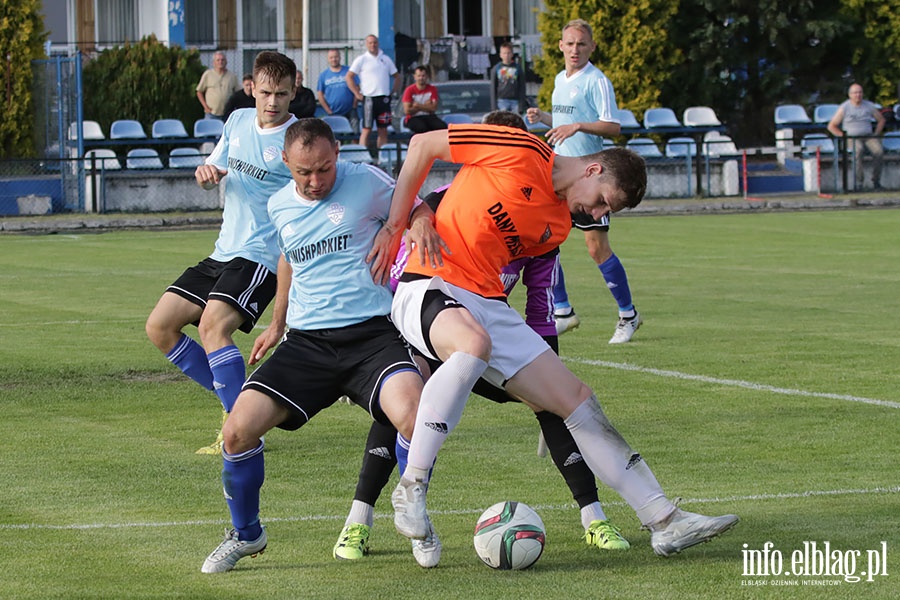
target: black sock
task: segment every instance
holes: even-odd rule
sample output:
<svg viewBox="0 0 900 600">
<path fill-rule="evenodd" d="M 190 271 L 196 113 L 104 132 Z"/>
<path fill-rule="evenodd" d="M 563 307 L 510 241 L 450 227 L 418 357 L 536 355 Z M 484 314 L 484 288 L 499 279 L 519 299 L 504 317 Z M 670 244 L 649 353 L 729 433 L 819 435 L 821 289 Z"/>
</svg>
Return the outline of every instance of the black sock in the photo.
<svg viewBox="0 0 900 600">
<path fill-rule="evenodd" d="M 394 452 L 395 448 L 397 432 L 395 428 L 373 421 L 366 443 L 365 451 L 355 493 L 354 499 L 374 506 L 382 490 L 389 480 L 397 462 Z"/>
<path fill-rule="evenodd" d="M 562 418 L 548 411 L 542 411 L 534 414 L 538 420 L 553 461 L 562 475 L 571 491 L 574 499 L 580 508 L 598 501 L 597 488 L 595 476 L 585 462 L 570 432 Z"/>
</svg>

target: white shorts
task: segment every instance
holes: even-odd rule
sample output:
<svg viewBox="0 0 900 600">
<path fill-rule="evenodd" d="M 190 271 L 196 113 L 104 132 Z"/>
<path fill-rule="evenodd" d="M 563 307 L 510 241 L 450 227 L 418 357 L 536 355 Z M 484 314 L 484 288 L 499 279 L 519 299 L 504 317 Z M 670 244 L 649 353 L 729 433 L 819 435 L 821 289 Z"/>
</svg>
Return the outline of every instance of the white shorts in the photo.
<svg viewBox="0 0 900 600">
<path fill-rule="evenodd" d="M 392 320 L 406 340 L 425 356 L 438 360 L 429 349 L 430 344 L 426 343 L 427 333 L 422 331 L 422 306 L 425 293 L 433 288 L 439 290 L 465 307 L 490 336 L 492 349 L 489 366 L 482 377 L 495 386 L 501 387 L 520 370 L 550 349 L 549 345 L 526 323 L 517 311 L 501 300 L 488 299 L 446 282 L 438 277 L 399 283 L 393 301 L 391 313 Z"/>
</svg>

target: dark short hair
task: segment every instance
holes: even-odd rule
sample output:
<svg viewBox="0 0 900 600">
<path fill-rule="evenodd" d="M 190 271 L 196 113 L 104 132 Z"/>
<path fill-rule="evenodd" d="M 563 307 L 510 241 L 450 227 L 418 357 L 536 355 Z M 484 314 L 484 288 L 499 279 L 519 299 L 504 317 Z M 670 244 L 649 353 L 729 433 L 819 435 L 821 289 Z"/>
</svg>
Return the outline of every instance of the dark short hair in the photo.
<svg viewBox="0 0 900 600">
<path fill-rule="evenodd" d="M 333 146 L 336 142 L 332 129 L 326 122 L 318 118 L 303 118 L 289 126 L 285 133 L 284 142 L 284 148 L 286 152 L 294 143 L 299 142 L 305 147 L 312 145 L 317 140 L 321 138 L 326 140 Z"/>
<path fill-rule="evenodd" d="M 612 147 L 582 158 L 588 162 L 598 162 L 603 166 L 604 172 L 613 177 L 626 196 L 625 206 L 632 209 L 641 202 L 646 192 L 647 180 L 646 164 L 641 156 L 631 150 L 620 147 Z"/>
<path fill-rule="evenodd" d="M 257 81 L 262 76 L 266 77 L 276 82 L 281 82 L 284 78 L 289 77 L 292 86 L 294 85 L 297 70 L 295 62 L 292 59 L 281 53 L 272 51 L 265 51 L 258 53 L 254 61 L 253 74 L 254 81 Z"/>
<path fill-rule="evenodd" d="M 253 74 L 251 73 L 247 73 L 243 75 L 242 81 L 253 80 Z"/>
<path fill-rule="evenodd" d="M 527 126 L 521 116 L 514 112 L 501 110 L 495 110 L 485 115 L 482 119 L 482 124 L 498 125 L 521 129 L 528 132 Z"/>
<path fill-rule="evenodd" d="M 500 49 L 505 48 L 509 48 L 507 49 L 513 50 L 514 48 L 513 44 L 510 42 L 505 42 L 500 45 Z"/>
</svg>

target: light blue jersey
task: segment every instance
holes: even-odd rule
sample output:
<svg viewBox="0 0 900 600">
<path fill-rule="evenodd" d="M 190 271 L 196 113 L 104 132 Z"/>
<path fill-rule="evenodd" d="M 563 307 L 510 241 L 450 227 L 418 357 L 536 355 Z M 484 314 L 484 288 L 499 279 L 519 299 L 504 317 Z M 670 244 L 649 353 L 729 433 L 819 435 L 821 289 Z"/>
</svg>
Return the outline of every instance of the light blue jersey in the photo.
<svg viewBox="0 0 900 600">
<path fill-rule="evenodd" d="M 372 317 L 390 314 L 392 294 L 387 284 L 379 285 L 374 282 L 365 258 L 372 248 L 375 237 L 388 217 L 395 182 L 378 168 L 357 163 L 336 162 L 337 176 L 335 186 L 329 195 L 321 200 L 308 200 L 297 194 L 293 181 L 270 198 L 268 212 L 278 232 L 279 245 L 293 271 L 286 323 L 290 329 L 309 330 L 344 327 L 362 322 Z"/>
<path fill-rule="evenodd" d="M 589 62 L 585 67 L 568 78 L 564 69 L 556 76 L 552 98 L 552 127 L 580 122 L 590 122 L 601 121 L 619 123 L 616 113 L 617 107 L 613 86 L 608 78 Z M 602 150 L 603 146 L 601 136 L 579 132 L 553 147 L 558 155 L 571 157 L 588 155 Z"/>
<path fill-rule="evenodd" d="M 290 173 L 282 159 L 282 154 L 285 130 L 297 119 L 292 116 L 283 124 L 277 127 L 263 129 L 258 126 L 256 108 L 235 110 L 227 120 L 221 138 L 206 162 L 228 172 L 220 184 L 225 186 L 224 199 L 223 223 L 211 258 L 224 262 L 240 257 L 263 265 L 274 273 L 277 269 L 278 251 L 275 228 L 268 217 L 267 206 L 270 196 L 292 181 Z"/>
</svg>

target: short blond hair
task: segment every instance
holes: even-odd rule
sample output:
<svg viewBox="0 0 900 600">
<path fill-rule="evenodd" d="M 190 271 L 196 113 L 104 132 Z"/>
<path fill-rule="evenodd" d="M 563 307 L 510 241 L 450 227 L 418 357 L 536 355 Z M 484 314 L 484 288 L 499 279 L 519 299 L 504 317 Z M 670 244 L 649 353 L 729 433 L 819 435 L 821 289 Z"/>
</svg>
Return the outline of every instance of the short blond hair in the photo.
<svg viewBox="0 0 900 600">
<path fill-rule="evenodd" d="M 572 28 L 577 28 L 582 30 L 587 33 L 590 38 L 593 39 L 592 29 L 590 25 L 586 20 L 582 19 L 573 19 L 566 24 L 562 29 L 562 34 L 564 34 L 567 29 Z"/>
</svg>

